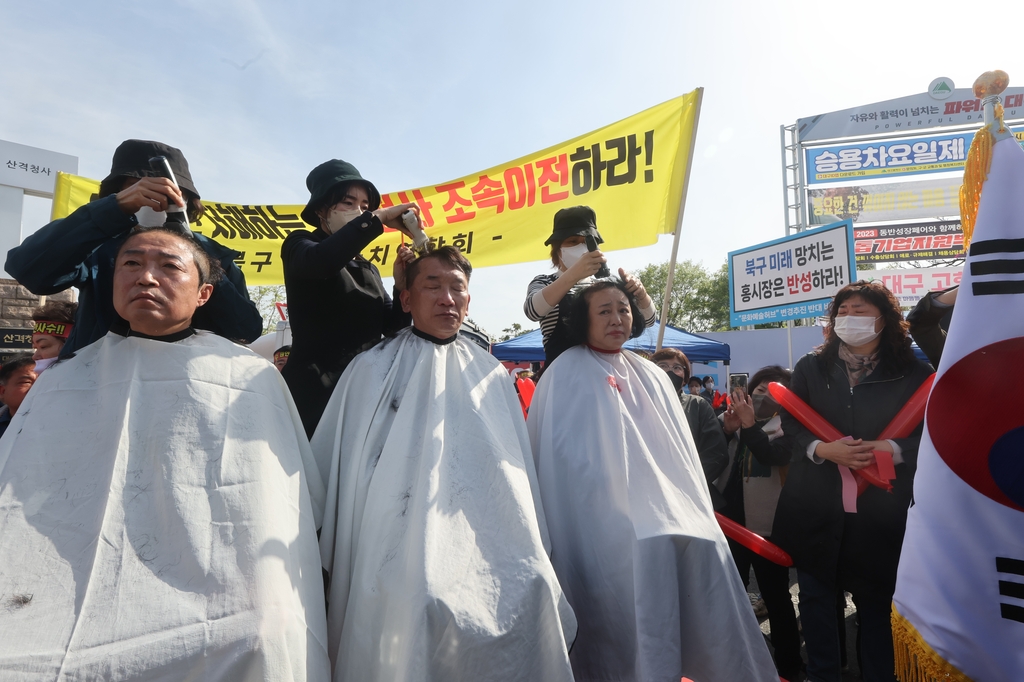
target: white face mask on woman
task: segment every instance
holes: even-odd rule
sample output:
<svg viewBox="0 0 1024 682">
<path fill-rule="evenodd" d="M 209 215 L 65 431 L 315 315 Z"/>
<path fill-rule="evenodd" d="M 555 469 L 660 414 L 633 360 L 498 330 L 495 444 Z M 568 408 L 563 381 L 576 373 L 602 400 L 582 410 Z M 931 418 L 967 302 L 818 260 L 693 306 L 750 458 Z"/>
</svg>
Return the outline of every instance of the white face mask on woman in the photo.
<svg viewBox="0 0 1024 682">
<path fill-rule="evenodd" d="M 357 207 L 350 209 L 334 209 L 330 211 L 327 221 L 327 229 L 332 235 L 350 222 L 362 215 L 363 210 Z"/>
<path fill-rule="evenodd" d="M 872 317 L 846 315 L 835 318 L 834 328 L 837 335 L 846 345 L 854 347 L 861 346 L 875 339 L 882 332 L 874 330 L 875 322 L 881 317 Z"/>
<path fill-rule="evenodd" d="M 560 250 L 560 260 L 567 271 L 571 267 L 584 255 L 588 252 L 587 245 L 584 243 L 569 247 L 562 247 Z"/>
</svg>

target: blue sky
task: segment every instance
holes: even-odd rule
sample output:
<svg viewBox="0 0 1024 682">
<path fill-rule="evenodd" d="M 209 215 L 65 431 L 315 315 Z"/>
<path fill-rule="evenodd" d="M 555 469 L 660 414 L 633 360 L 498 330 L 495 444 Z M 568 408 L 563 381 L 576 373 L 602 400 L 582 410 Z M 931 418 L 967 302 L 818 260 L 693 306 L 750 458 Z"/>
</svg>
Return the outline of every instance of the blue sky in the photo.
<svg viewBox="0 0 1024 682">
<path fill-rule="evenodd" d="M 472 173 L 602 126 L 700 86 L 706 88 L 679 255 L 717 268 L 728 251 L 784 235 L 779 128 L 801 117 L 922 92 L 933 78 L 946 75 L 965 88 L 983 71 L 999 67 L 1009 72 L 1012 86 L 1024 83 L 1024 67 L 1011 28 L 1022 24 L 1024 9 L 1011 5 L 983 12 L 961 4 L 934 2 L 593 2 L 323 2 L 281 3 L 247 1 L 63 2 L 43 1 L 0 4 L 0 38 L 7 54 L 0 75 L 0 138 L 78 156 L 81 175 L 104 177 L 115 145 L 127 137 L 158 139 L 182 148 L 203 196 L 233 203 L 303 203 L 308 197 L 303 182 L 310 168 L 331 157 L 350 160 L 384 192 L 425 185 Z M 473 276 L 471 316 L 494 334 L 515 321 L 527 325 L 521 306 L 529 279 L 549 267 L 540 263 L 480 269 Z M 611 266 L 632 269 L 669 259 L 671 236 L 654 246 L 609 253 Z M 40 199 L 26 204 L 25 232 L 45 222 L 48 209 Z"/>
</svg>

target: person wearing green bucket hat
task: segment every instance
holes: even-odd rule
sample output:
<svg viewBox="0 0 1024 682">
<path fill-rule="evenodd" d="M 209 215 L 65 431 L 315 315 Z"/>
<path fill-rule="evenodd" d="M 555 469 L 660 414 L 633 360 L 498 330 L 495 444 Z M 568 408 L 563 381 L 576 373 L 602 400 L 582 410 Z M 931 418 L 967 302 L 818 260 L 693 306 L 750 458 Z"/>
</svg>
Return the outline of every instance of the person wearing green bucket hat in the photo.
<svg viewBox="0 0 1024 682">
<path fill-rule="evenodd" d="M 411 250 L 402 245 L 392 257 L 395 286 L 391 297 L 385 289 L 378 269 L 359 253 L 383 232 L 385 226 L 408 233 L 401 216 L 409 210 L 419 217 L 419 207 L 413 203 L 380 208 L 381 194 L 350 162 L 334 159 L 315 167 L 305 181 L 311 197 L 300 215 L 315 231 L 293 230 L 281 247 L 292 337 L 292 351 L 282 374 L 290 389 L 307 434 L 311 438 L 341 374 L 356 355 L 410 324 L 412 318 L 392 302 L 405 287 L 405 264 L 415 259 Z M 386 265 L 389 255 L 386 250 L 380 262 Z"/>
</svg>

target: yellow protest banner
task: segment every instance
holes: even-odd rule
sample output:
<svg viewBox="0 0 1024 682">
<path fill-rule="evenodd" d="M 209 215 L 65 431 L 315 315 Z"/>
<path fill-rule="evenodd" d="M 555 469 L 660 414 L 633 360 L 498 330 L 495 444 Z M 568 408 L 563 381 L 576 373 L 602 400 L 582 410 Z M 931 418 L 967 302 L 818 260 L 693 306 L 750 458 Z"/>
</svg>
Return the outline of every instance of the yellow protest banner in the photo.
<svg viewBox="0 0 1024 682">
<path fill-rule="evenodd" d="M 675 232 L 699 98 L 697 90 L 592 132 L 482 172 L 427 187 L 382 194 L 382 206 L 415 201 L 420 206 L 426 233 L 434 244 L 460 247 L 476 268 L 547 259 L 549 249 L 543 245 L 551 231 L 553 215 L 561 208 L 582 204 L 591 206 L 597 213 L 599 229 L 605 241 L 601 250 L 625 249 L 655 243 L 658 235 Z M 280 258 L 281 241 L 294 229 L 312 229 L 299 218 L 302 205 L 240 205 L 203 201 L 207 212 L 192 228 L 241 253 L 237 261 L 250 285 L 283 284 L 283 269 Z M 55 191 L 53 219 L 64 217 L 87 201 L 99 186 L 96 181 L 60 173 Z M 384 276 L 388 276 L 402 235 L 389 229 L 363 252 L 363 256 L 380 267 Z"/>
</svg>

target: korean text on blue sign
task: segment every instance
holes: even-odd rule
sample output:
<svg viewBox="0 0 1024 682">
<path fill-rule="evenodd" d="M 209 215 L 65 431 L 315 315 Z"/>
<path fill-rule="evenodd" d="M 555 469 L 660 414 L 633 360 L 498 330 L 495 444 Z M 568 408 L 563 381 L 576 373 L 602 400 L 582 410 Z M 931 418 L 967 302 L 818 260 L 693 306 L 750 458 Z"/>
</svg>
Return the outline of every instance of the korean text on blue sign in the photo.
<svg viewBox="0 0 1024 682">
<path fill-rule="evenodd" d="M 806 167 L 807 185 L 855 178 L 949 172 L 963 169 L 969 149 L 974 137 L 974 130 L 955 134 L 874 141 L 814 148 L 806 150 Z M 1024 127 L 1011 128 L 1020 142 Z"/>
<path fill-rule="evenodd" d="M 974 133 L 966 132 L 959 134 L 832 146 L 806 150 L 807 184 L 831 182 L 848 178 L 914 174 L 955 171 L 963 168 Z"/>
<path fill-rule="evenodd" d="M 807 230 L 796 235 L 729 253 L 729 277 L 730 321 L 732 326 L 743 326 L 823 315 L 830 299 L 838 289 L 850 283 L 856 275 L 852 221 L 846 220 L 824 227 Z"/>
</svg>

